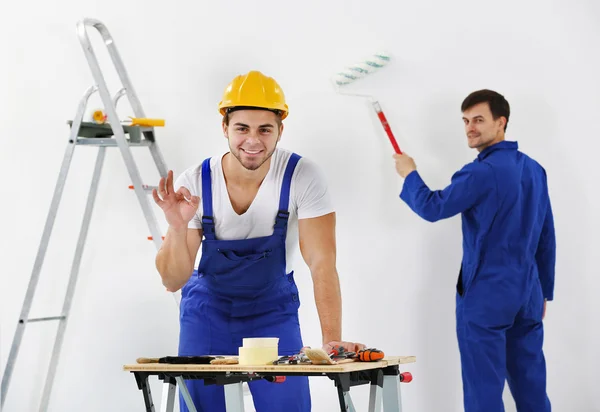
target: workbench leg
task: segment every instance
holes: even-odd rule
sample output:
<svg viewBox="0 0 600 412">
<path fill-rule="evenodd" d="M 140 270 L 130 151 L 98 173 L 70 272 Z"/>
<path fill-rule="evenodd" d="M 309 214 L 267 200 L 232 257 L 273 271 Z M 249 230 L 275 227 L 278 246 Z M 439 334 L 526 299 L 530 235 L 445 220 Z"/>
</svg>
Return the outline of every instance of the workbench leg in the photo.
<svg viewBox="0 0 600 412">
<path fill-rule="evenodd" d="M 371 383 L 370 388 L 369 406 L 368 411 L 371 412 L 382 412 L 382 400 L 383 378 L 383 371 L 379 369 L 376 370 L 373 370 Z"/>
<path fill-rule="evenodd" d="M 338 394 L 338 398 L 341 412 L 356 412 L 349 392 L 350 390 L 350 376 L 347 372 L 343 374 L 335 374 L 334 376 L 330 376 L 334 381 L 337 388 Z"/>
<path fill-rule="evenodd" d="M 400 384 L 400 380 L 399 375 L 388 375 L 384 376 L 383 391 L 383 404 L 385 412 L 402 412 L 402 405 Z"/>
<path fill-rule="evenodd" d="M 165 379 L 163 386 L 162 400 L 161 405 L 160 412 L 174 412 L 174 408 L 176 392 L 176 382 L 173 378 L 169 377 Z"/>
<path fill-rule="evenodd" d="M 244 412 L 244 407 L 243 392 L 242 381 L 237 383 L 229 384 L 224 385 L 226 408 L 226 412 Z"/>
<path fill-rule="evenodd" d="M 347 412 L 356 412 L 356 410 L 353 404 L 352 399 L 349 392 L 344 392 L 344 399 L 346 407 Z"/>
<path fill-rule="evenodd" d="M 138 387 L 142 392 L 146 408 L 146 412 L 155 412 L 154 404 L 152 398 L 151 391 L 148 382 L 148 374 L 144 373 L 135 372 L 134 374 Z"/>
<path fill-rule="evenodd" d="M 176 377 L 177 384 L 179 385 L 179 390 L 182 395 L 184 399 L 184 401 L 190 412 L 197 412 L 197 409 L 196 409 L 190 394 L 184 380 L 181 376 L 177 376 L 179 377 Z"/>
</svg>

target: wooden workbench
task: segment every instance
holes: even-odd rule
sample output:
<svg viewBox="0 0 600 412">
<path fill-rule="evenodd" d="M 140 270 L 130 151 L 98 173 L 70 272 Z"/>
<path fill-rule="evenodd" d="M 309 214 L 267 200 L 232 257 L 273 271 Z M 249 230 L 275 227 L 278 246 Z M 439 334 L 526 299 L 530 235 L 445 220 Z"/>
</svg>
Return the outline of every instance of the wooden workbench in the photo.
<svg viewBox="0 0 600 412">
<path fill-rule="evenodd" d="M 325 376 L 334 381 L 337 388 L 341 412 L 355 412 L 349 392 L 352 386 L 370 384 L 369 412 L 381 411 L 382 403 L 386 412 L 402 412 L 400 385 L 410 375 L 400 371 L 400 366 L 416 362 L 415 356 L 390 356 L 376 362 L 356 362 L 331 365 L 264 365 L 248 366 L 236 365 L 141 363 L 123 365 L 124 370 L 134 374 L 140 390 L 142 390 L 147 412 L 155 411 L 151 393 L 148 384 L 148 376 L 155 375 L 164 382 L 161 412 L 173 412 L 176 385 L 179 384 L 179 388 L 190 411 L 195 411 L 183 379 L 204 379 L 216 384 L 224 386 L 228 412 L 244 412 L 241 383 L 259 379 L 267 379 L 277 376 Z"/>
</svg>

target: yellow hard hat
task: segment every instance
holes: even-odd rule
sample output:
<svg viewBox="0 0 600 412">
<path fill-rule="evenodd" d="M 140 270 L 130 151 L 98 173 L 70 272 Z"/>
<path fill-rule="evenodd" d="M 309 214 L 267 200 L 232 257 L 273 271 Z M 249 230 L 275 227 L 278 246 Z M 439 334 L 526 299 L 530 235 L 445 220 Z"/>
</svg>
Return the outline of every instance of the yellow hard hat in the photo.
<svg viewBox="0 0 600 412">
<path fill-rule="evenodd" d="M 281 111 L 282 119 L 286 118 L 289 112 L 289 108 L 285 102 L 285 96 L 280 86 L 273 78 L 266 76 L 258 71 L 251 71 L 244 75 L 240 75 L 235 77 L 225 90 L 222 100 L 219 104 L 219 112 L 223 115 L 231 108 L 254 107 Z"/>
</svg>

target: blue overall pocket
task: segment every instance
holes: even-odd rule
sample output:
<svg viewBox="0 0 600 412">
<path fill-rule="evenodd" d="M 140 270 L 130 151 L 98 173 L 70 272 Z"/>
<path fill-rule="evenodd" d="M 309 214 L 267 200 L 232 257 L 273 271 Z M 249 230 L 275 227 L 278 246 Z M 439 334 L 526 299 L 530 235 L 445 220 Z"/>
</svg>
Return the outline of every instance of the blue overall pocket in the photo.
<svg viewBox="0 0 600 412">
<path fill-rule="evenodd" d="M 217 250 L 221 255 L 230 260 L 239 262 L 247 260 L 250 261 L 258 261 L 266 258 L 270 255 L 272 251 L 270 249 L 262 252 L 257 252 L 244 255 L 240 254 L 234 250 L 220 249 L 219 247 Z"/>
</svg>

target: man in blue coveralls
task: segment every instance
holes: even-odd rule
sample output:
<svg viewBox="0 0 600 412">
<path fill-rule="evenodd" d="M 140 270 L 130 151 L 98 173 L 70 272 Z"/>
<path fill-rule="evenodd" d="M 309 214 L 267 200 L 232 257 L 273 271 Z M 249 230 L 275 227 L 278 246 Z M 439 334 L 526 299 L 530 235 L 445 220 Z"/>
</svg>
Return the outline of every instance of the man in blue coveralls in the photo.
<svg viewBox="0 0 600 412">
<path fill-rule="evenodd" d="M 461 106 L 469 147 L 479 150 L 477 158 L 454 174 L 449 185 L 442 190 L 430 190 L 419 175 L 414 160 L 405 154 L 394 156 L 398 174 L 405 179 L 400 197 L 414 212 L 427 221 L 433 222 L 462 214 L 463 256 L 457 284 L 456 305 L 457 335 L 461 357 L 465 412 L 504 412 L 502 395 L 506 378 L 519 412 L 549 412 L 551 407 L 546 390 L 546 368 L 543 350 L 543 322 L 547 300 L 553 300 L 555 269 L 555 232 L 545 170 L 535 161 L 518 150 L 517 142 L 505 141 L 505 133 L 510 113 L 509 105 L 502 95 L 490 90 L 472 92 Z"/>
<path fill-rule="evenodd" d="M 340 288 L 336 266 L 335 213 L 325 180 L 316 165 L 307 159 L 277 147 L 283 131 L 282 121 L 289 113 L 283 92 L 275 80 L 255 71 L 234 78 L 225 91 L 218 110 L 223 117 L 222 126 L 229 150 L 185 170 L 174 184 L 172 170 L 159 183 L 159 190 L 153 190 L 154 201 L 162 208 L 169 226 L 164 242 L 156 257 L 156 266 L 168 291 L 181 290 L 179 356 L 215 355 L 237 355 L 243 339 L 251 337 L 279 337 L 279 355 L 297 354 L 303 346 L 298 316 L 300 301 L 292 266 L 298 247 L 312 274 L 315 300 L 321 324 L 323 348 L 329 353 L 334 346 L 350 351 L 362 350 L 366 345 L 342 341 Z M 287 377 L 284 383 L 271 383 L 265 380 L 251 381 L 249 385 L 257 412 L 309 412 L 311 408 L 308 377 Z M 197 410 L 207 412 L 225 412 L 223 386 L 205 385 L 202 380 L 191 380 L 186 383 Z M 195 271 L 195 260 L 201 245 L 202 249 L 199 265 Z M 180 396 L 181 411 L 188 411 Z"/>
</svg>

